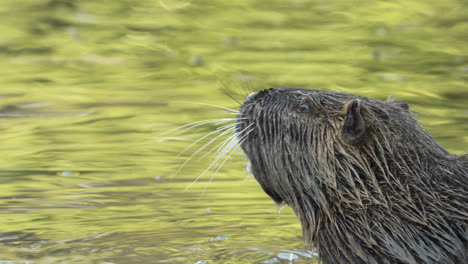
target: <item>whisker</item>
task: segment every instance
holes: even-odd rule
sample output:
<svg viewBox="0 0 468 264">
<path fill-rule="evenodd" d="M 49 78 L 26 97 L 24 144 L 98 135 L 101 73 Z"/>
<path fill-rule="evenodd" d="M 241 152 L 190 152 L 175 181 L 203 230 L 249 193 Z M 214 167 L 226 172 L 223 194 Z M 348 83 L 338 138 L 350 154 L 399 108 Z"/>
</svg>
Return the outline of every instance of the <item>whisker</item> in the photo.
<svg viewBox="0 0 468 264">
<path fill-rule="evenodd" d="M 218 149 L 219 150 L 215 152 L 218 153 L 224 146 L 231 138 L 236 136 L 236 134 L 240 134 L 239 135 L 245 131 L 247 129 L 253 125 L 253 123 L 251 123 L 243 130 L 242 131 L 231 136 L 227 139 L 221 142 L 214 147 L 209 151 L 206 153 L 201 157 L 197 160 L 201 160 L 211 153 L 216 149 Z"/>
<path fill-rule="evenodd" d="M 215 149 L 220 148 L 222 148 L 219 146 L 226 144 L 226 142 L 230 140 L 233 136 L 232 134 L 231 136 L 227 138 L 228 139 L 222 141 L 215 146 L 198 159 L 199 160 L 201 160 L 214 151 Z M 234 132 L 235 128 L 234 126 L 233 129 L 230 129 L 229 132 Z M 222 135 L 226 134 L 228 133 L 225 133 Z M 226 132 L 228 132 L 227 130 Z M 235 136 L 235 133 L 234 134 Z"/>
<path fill-rule="evenodd" d="M 155 138 L 157 138 L 161 136 L 172 132 L 180 129 L 194 125 L 200 124 L 204 124 L 220 122 L 223 123 L 229 121 L 236 120 L 239 118 L 220 118 L 216 119 L 211 119 L 198 121 L 183 125 L 178 127 L 162 133 L 154 137 Z M 190 127 L 189 129 L 191 129 Z M 224 122 L 221 122 L 222 121 Z"/>
<path fill-rule="evenodd" d="M 187 186 L 184 190 L 185 192 L 188 189 L 195 183 L 204 175 L 215 165 L 216 165 L 223 155 L 217 155 L 217 156 L 206 170 L 195 179 L 191 184 Z M 223 151 L 225 155 L 227 153 Z"/>
<path fill-rule="evenodd" d="M 220 125 L 221 124 L 229 121 L 236 120 L 235 118 L 226 118 L 222 119 L 217 119 L 220 121 L 216 122 L 217 121 L 203 123 L 197 124 L 190 127 L 186 128 L 181 131 L 178 132 L 174 135 L 178 135 L 186 131 L 206 124 L 213 123 L 216 125 Z"/>
<path fill-rule="evenodd" d="M 228 138 L 216 146 L 211 150 L 208 152 L 212 152 L 214 149 L 218 148 L 218 151 L 217 149 L 216 154 L 220 154 L 219 153 L 223 148 L 224 146 L 230 142 L 231 142 L 231 141 L 236 135 L 235 133 Z M 204 155 L 210 154 L 208 153 Z"/>
<path fill-rule="evenodd" d="M 218 168 L 213 174 L 210 178 L 205 187 L 202 193 L 203 196 L 209 185 L 222 167 L 223 167 L 225 163 L 239 147 L 241 145 L 236 144 L 232 144 L 234 145 L 229 149 L 230 153 L 228 155 L 223 161 Z M 232 148 L 232 152 L 231 150 Z"/>
<path fill-rule="evenodd" d="M 222 90 L 225 94 L 233 100 L 240 105 L 242 104 L 241 99 L 235 95 L 233 91 L 228 88 L 228 86 L 225 86 Z"/>
<path fill-rule="evenodd" d="M 216 105 L 212 104 L 204 103 L 195 102 L 181 101 L 171 101 L 169 102 L 183 103 L 196 104 L 210 106 L 217 108 L 218 108 L 230 111 L 231 112 L 238 113 L 239 111 L 226 107 Z"/>
<path fill-rule="evenodd" d="M 233 146 L 237 144 L 237 139 L 234 133 L 234 135 L 230 137 L 226 140 L 225 139 L 225 144 L 223 144 L 222 149 L 217 152 L 217 154 L 216 159 L 218 160 L 225 156 L 228 151 L 229 153 L 229 151 Z"/>
<path fill-rule="evenodd" d="M 228 129 L 227 129 L 222 133 L 211 140 L 200 148 L 189 157 L 178 169 L 175 174 L 177 175 L 188 162 L 200 152 L 208 146 L 218 138 L 234 130 L 235 128 L 236 127 L 232 127 Z M 222 130 L 218 131 L 212 132 L 211 133 L 205 136 L 205 137 L 210 135 L 214 133 L 222 131 Z"/>
<path fill-rule="evenodd" d="M 192 143 L 177 155 L 176 157 L 179 157 L 194 145 L 202 140 L 207 137 L 215 133 L 219 133 L 219 132 L 224 130 L 228 128 L 231 128 L 235 126 L 235 124 L 229 124 L 217 128 L 215 131 L 211 132 L 204 136 L 198 139 L 194 142 Z"/>
<path fill-rule="evenodd" d="M 222 148 L 222 146 L 220 146 L 225 144 L 227 143 L 225 142 L 230 140 L 232 136 L 231 136 L 225 140 L 221 142 L 215 146 L 209 151 L 197 160 L 201 160 L 211 153 L 216 149 Z M 218 153 L 218 152 L 219 151 L 215 152 Z"/>
<path fill-rule="evenodd" d="M 240 132 L 238 133 L 236 133 L 229 138 L 227 140 L 230 141 L 230 139 L 234 137 L 234 138 L 238 136 L 239 135 L 240 135 L 246 130 L 253 125 L 253 124 L 254 123 L 250 124 Z M 220 153 L 220 152 L 225 145 L 226 143 L 226 141 L 225 142 L 222 146 L 220 146 L 216 152 L 216 154 Z"/>
<path fill-rule="evenodd" d="M 211 153 L 216 149 L 219 149 L 216 152 L 217 155 L 220 151 L 232 138 L 237 136 L 237 134 L 241 134 L 242 133 L 251 126 L 254 124 L 252 123 L 253 124 L 249 124 L 245 129 L 238 133 L 235 133 L 231 136 L 225 140 L 221 142 L 210 150 L 210 151 L 206 153 L 200 158 L 198 159 L 200 160 L 202 159 Z"/>
<path fill-rule="evenodd" d="M 215 123 L 215 125 L 218 125 L 224 123 L 228 121 L 233 121 L 244 120 L 248 118 L 237 117 L 239 118 L 228 118 L 210 119 L 206 120 L 198 121 L 200 123 L 196 124 L 192 123 L 190 124 L 194 125 L 190 127 L 185 129 L 180 132 L 179 131 L 176 135 L 191 129 L 199 126 L 202 125 L 210 123 Z M 180 126 L 179 129 L 181 128 Z"/>
<path fill-rule="evenodd" d="M 237 138 L 235 136 L 227 145 L 217 156 L 215 159 L 205 171 L 201 174 L 190 184 L 183 190 L 185 191 L 187 190 L 194 184 L 204 175 L 214 166 L 216 165 L 221 158 L 222 157 L 228 153 L 234 146 L 236 146 L 237 141 L 236 143 Z M 238 141 L 241 142 L 246 139 L 249 133 L 255 129 L 256 128 L 251 128 L 246 134 L 242 136 L 241 140 Z M 240 146 L 241 143 L 238 143 L 236 149 Z"/>
<path fill-rule="evenodd" d="M 226 148 L 228 150 L 224 151 L 223 150 L 224 154 L 222 156 L 226 155 L 228 153 L 227 152 L 231 151 L 230 152 L 228 155 L 218 167 L 218 168 L 213 174 L 210 178 L 205 187 L 202 193 L 203 196 L 209 185 L 220 170 L 224 165 L 225 163 L 240 146 L 246 139 L 248 135 L 252 130 L 253 132 L 253 128 L 247 132 L 246 135 L 242 136 L 242 140 L 239 140 L 239 142 L 237 145 L 236 138 L 232 140 L 231 141 Z"/>
<path fill-rule="evenodd" d="M 238 139 L 239 143 L 238 144 L 240 145 L 246 140 L 248 136 L 255 128 L 251 128 L 250 130 L 245 133 L 245 135 L 243 135 Z"/>
<path fill-rule="evenodd" d="M 248 174 L 242 181 L 244 182 L 248 180 L 248 179 L 252 177 L 252 176 L 249 172 Z"/>
</svg>

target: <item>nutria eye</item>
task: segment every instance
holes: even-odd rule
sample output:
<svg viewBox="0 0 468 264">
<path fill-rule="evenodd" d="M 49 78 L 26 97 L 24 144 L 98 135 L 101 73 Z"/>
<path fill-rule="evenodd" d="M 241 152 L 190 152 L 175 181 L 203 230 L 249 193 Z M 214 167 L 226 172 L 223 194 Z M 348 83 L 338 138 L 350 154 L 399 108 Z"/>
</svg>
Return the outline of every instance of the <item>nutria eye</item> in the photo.
<svg viewBox="0 0 468 264">
<path fill-rule="evenodd" d="M 310 108 L 308 104 L 306 103 L 301 103 L 298 107 L 298 112 L 305 113 L 303 112 L 308 112 Z"/>
</svg>

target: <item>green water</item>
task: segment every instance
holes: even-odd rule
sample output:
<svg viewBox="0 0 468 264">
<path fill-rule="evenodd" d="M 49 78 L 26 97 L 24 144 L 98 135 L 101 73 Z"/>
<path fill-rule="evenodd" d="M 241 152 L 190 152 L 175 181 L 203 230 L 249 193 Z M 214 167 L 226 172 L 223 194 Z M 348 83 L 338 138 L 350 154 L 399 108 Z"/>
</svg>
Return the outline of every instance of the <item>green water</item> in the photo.
<svg viewBox="0 0 468 264">
<path fill-rule="evenodd" d="M 215 118 L 234 117 L 225 111 L 207 106 L 173 102 L 186 101 L 215 104 L 236 109 L 239 105 L 222 91 L 228 89 L 231 96 L 240 100 L 251 91 L 280 86 L 305 87 L 347 92 L 382 99 L 389 96 L 408 102 L 426 129 L 449 151 L 460 154 L 468 151 L 468 8 L 465 0 L 375 1 L 310 1 L 304 0 L 258 1 L 84 0 L 2 0 L 0 6 L 0 263 L 197 263 L 314 263 L 313 253 L 304 248 L 299 224 L 289 207 L 278 215 L 277 209 L 255 181 L 244 172 L 246 160 L 236 151 L 208 185 L 213 172 L 208 172 L 196 183 L 184 191 L 213 161 L 215 155 L 192 159 L 176 176 L 176 171 L 201 144 L 197 144 L 177 159 L 176 155 L 201 136 L 214 130 L 214 126 L 198 127 L 180 134 L 170 133 L 157 137 L 163 132 L 194 121 Z"/>
</svg>

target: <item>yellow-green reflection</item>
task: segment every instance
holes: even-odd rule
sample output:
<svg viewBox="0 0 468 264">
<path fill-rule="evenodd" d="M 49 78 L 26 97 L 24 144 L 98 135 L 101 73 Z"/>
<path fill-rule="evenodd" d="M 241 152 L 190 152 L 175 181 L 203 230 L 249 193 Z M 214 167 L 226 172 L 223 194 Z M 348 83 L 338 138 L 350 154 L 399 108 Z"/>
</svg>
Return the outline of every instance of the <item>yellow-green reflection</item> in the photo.
<svg viewBox="0 0 468 264">
<path fill-rule="evenodd" d="M 212 263 L 275 263 L 292 249 L 299 258 L 293 263 L 310 262 L 302 243 L 300 227 L 289 207 L 278 216 L 276 208 L 251 177 L 244 172 L 245 159 L 237 152 L 204 190 L 213 172 L 208 173 L 184 193 L 185 188 L 209 166 L 214 156 L 193 160 L 176 176 L 175 171 L 200 145 L 175 160 L 177 154 L 205 133 L 213 131 L 213 127 L 197 128 L 179 135 L 172 133 L 159 137 L 160 133 L 194 121 L 212 118 L 233 117 L 224 111 L 204 106 L 172 102 L 183 101 L 204 102 L 235 108 L 239 105 L 220 91 L 228 87 L 240 101 L 249 91 L 279 86 L 304 87 L 347 92 L 384 99 L 390 96 L 406 101 L 416 110 L 425 128 L 447 149 L 458 154 L 466 152 L 468 144 L 468 88 L 466 84 L 468 44 L 465 0 L 432 1 L 313 1 L 301 0 L 269 1 L 193 1 L 149 0 L 93 1 L 51 0 L 23 1 L 3 0 L 0 4 L 0 149 L 0 260 L 32 261 L 37 263 L 193 263 L 202 260 Z"/>
</svg>

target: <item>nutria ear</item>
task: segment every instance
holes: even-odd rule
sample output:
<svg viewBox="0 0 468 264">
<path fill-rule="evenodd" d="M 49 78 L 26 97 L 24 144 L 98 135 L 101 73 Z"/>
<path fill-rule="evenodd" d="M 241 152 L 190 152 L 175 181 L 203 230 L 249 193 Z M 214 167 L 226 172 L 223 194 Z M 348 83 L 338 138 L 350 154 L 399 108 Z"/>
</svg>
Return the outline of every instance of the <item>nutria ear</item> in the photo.
<svg viewBox="0 0 468 264">
<path fill-rule="evenodd" d="M 344 141 L 349 144 L 353 145 L 359 143 L 363 137 L 365 132 L 365 122 L 361 114 L 362 107 L 361 100 L 357 99 L 350 102 L 345 105 L 345 112 L 346 116 L 344 122 L 341 133 Z"/>
</svg>

